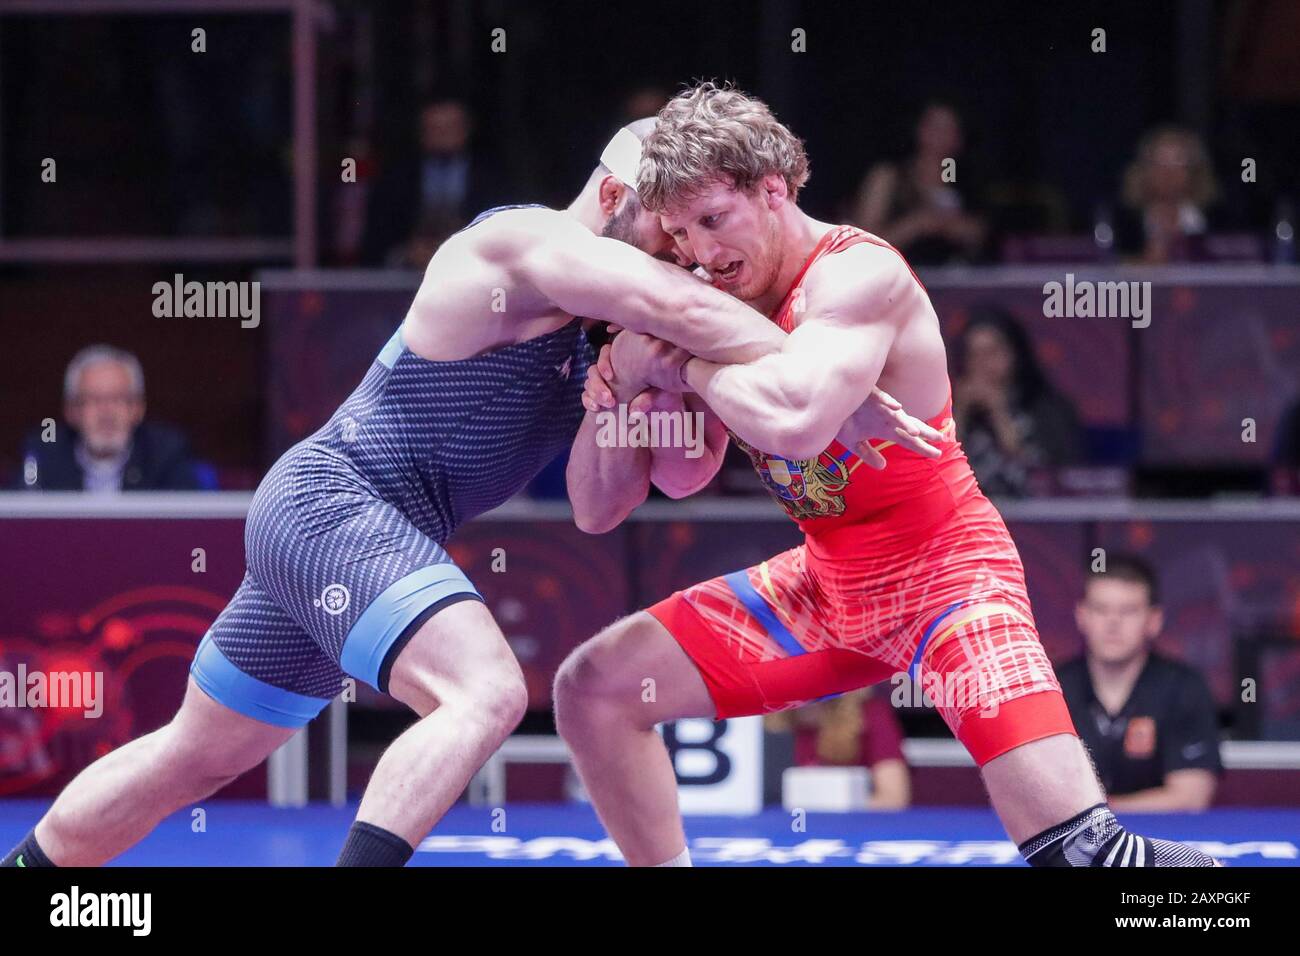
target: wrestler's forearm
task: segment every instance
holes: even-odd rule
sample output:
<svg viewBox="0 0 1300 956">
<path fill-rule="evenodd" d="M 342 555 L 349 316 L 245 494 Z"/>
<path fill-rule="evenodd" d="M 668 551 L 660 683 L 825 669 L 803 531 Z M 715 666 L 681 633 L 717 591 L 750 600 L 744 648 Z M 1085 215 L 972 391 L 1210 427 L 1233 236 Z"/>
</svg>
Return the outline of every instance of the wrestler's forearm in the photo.
<svg viewBox="0 0 1300 956">
<path fill-rule="evenodd" d="M 594 237 L 580 228 L 559 230 L 551 239 L 537 244 L 511 265 L 519 276 L 566 313 L 605 320 L 633 331 L 651 334 L 713 361 L 747 362 L 780 349 L 786 336 L 767 317 L 685 269 L 651 257 L 633 247 L 613 239 Z"/>
<path fill-rule="evenodd" d="M 846 395 L 827 396 L 810 388 L 811 374 L 791 373 L 789 356 L 770 356 L 748 364 L 722 365 L 695 358 L 688 361 L 683 370 L 684 382 L 700 396 L 729 429 L 746 442 L 766 452 L 793 460 L 813 458 L 833 441 L 844 422 L 864 398 L 858 397 L 852 407 L 843 406 Z M 873 382 L 865 389 L 870 393 Z"/>
<path fill-rule="evenodd" d="M 595 412 L 588 410 L 575 437 L 566 471 L 566 483 L 576 525 L 586 533 L 602 534 L 618 526 L 648 496 L 651 468 L 651 449 L 619 446 L 601 447 L 598 439 L 604 419 L 599 416 L 617 413 L 610 410 Z"/>
<path fill-rule="evenodd" d="M 672 403 L 669 409 L 660 404 L 656 410 L 678 412 L 681 416 L 680 443 L 652 448 L 650 477 L 653 484 L 671 498 L 683 498 L 695 493 L 708 484 L 721 468 L 729 438 L 722 422 L 708 410 L 698 395 L 691 393 L 680 395 L 667 393 Z"/>
<path fill-rule="evenodd" d="M 736 435 L 763 451 L 797 461 L 815 457 L 835 439 L 846 421 L 872 393 L 881 374 L 893 340 L 893 327 L 887 322 L 846 321 L 842 316 L 805 320 L 786 340 L 781 351 L 744 364 L 721 365 L 698 358 L 689 358 L 680 371 L 685 386 L 699 395 Z"/>
<path fill-rule="evenodd" d="M 650 308 L 635 316 L 625 325 L 632 330 L 652 334 L 706 360 L 723 364 L 746 363 L 780 351 L 787 336 L 775 323 L 740 300 L 720 291 L 697 277 L 683 271 L 680 276 L 667 275 L 672 282 L 684 284 L 671 301 L 678 303 L 674 308 Z"/>
<path fill-rule="evenodd" d="M 683 368 L 683 380 L 690 389 L 699 395 L 733 432 L 746 442 L 767 452 L 785 456 L 791 436 L 787 426 L 789 407 L 782 390 L 771 378 L 764 379 L 752 365 L 723 365 L 697 357 L 689 360 Z"/>
</svg>

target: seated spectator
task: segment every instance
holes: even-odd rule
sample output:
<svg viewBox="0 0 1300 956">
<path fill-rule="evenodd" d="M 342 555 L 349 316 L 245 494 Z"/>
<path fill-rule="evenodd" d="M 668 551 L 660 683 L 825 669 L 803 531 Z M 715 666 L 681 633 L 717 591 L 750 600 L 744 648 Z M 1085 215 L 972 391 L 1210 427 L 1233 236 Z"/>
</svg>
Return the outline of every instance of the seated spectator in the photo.
<svg viewBox="0 0 1300 956">
<path fill-rule="evenodd" d="M 935 103 L 925 108 L 916 126 L 916 147 L 914 155 L 901 163 L 878 163 L 865 176 L 851 218 L 853 223 L 891 242 L 915 265 L 935 265 L 977 259 L 987 232 L 983 220 L 969 211 L 959 183 L 966 183 L 962 177 L 952 182 L 944 182 L 945 160 L 956 160 L 963 151 L 962 127 L 957 112 L 947 105 Z"/>
<path fill-rule="evenodd" d="M 1124 208 L 1115 223 L 1115 241 L 1121 253 L 1142 263 L 1151 264 L 1192 261 L 1203 258 L 1205 237 L 1208 230 L 1207 210 L 1218 193 L 1208 152 L 1199 137 L 1190 131 L 1176 126 L 1162 126 L 1147 133 L 1140 142 L 1137 156 L 1124 174 L 1123 189 Z"/>
<path fill-rule="evenodd" d="M 104 345 L 94 345 L 80 351 L 69 364 L 64 379 L 64 422 L 55 422 L 50 432 L 37 428 L 24 440 L 23 467 L 18 486 L 36 490 L 83 490 L 95 492 L 117 492 L 127 490 L 196 490 L 199 486 L 198 476 L 184 436 L 172 428 L 144 421 L 145 405 L 144 378 L 139 360 L 130 353 Z"/>
<path fill-rule="evenodd" d="M 1043 471 L 1076 463 L 1081 455 L 1082 435 L 1076 414 L 1069 402 L 1052 387 L 1042 372 L 1026 333 L 1011 315 L 995 307 L 976 307 L 954 343 L 953 402 L 957 433 L 983 491 L 988 495 L 1021 497 L 1030 494 Z"/>
<path fill-rule="evenodd" d="M 363 241 L 363 254 L 367 263 L 423 269 L 428 263 L 427 250 L 434 249 L 479 212 L 493 204 L 496 174 L 469 147 L 474 124 L 468 108 L 457 99 L 430 101 L 420 112 L 418 132 L 418 156 L 381 161 L 375 186 L 369 198 Z"/>
<path fill-rule="evenodd" d="M 887 696 L 866 688 L 831 699 L 765 717 L 765 727 L 772 732 L 792 732 L 794 736 L 794 763 L 798 766 L 864 766 L 870 770 L 872 791 L 869 808 L 875 810 L 903 809 L 910 805 L 910 777 L 901 746 L 904 733 Z"/>
<path fill-rule="evenodd" d="M 1084 656 L 1060 666 L 1056 671 L 1076 728 L 1091 754 L 1111 807 L 1118 812 L 1202 811 L 1210 807 L 1222 769 L 1219 752 L 1219 732 L 1214 702 L 1204 679 L 1191 667 L 1153 652 L 1151 646 L 1163 625 L 1155 574 L 1145 562 L 1131 556 L 1108 556 L 1106 572 L 1091 574 L 1076 610 L 1076 622 L 1084 638 Z"/>
</svg>

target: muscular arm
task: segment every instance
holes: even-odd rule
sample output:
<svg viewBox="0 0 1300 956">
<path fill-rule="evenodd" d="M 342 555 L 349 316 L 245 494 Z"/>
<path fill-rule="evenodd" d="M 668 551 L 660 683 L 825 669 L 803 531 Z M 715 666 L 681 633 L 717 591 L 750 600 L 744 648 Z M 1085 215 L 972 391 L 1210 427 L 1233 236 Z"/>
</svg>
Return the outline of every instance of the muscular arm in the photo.
<svg viewBox="0 0 1300 956">
<path fill-rule="evenodd" d="M 792 459 L 807 459 L 820 453 L 837 435 L 845 421 L 866 400 L 876 385 L 902 319 L 910 275 L 899 258 L 889 251 L 863 244 L 823 261 L 819 275 L 806 286 L 807 315 L 783 343 L 780 351 L 743 364 L 723 365 L 695 357 L 686 364 L 684 380 L 744 440 L 765 451 Z"/>
<path fill-rule="evenodd" d="M 515 278 L 570 314 L 602 319 L 637 332 L 645 332 L 672 343 L 696 355 L 721 363 L 747 362 L 780 349 L 785 336 L 767 317 L 684 269 L 653 258 L 618 240 L 598 237 L 566 215 L 536 211 L 526 245 L 514 248 L 508 260 Z"/>
<path fill-rule="evenodd" d="M 566 471 L 566 483 L 575 523 L 580 530 L 592 534 L 605 533 L 620 524 L 648 496 L 651 468 L 651 448 L 598 447 L 599 413 L 587 410 L 573 444 Z"/>
<path fill-rule="evenodd" d="M 728 437 L 721 422 L 696 395 L 680 395 L 655 389 L 638 392 L 641 385 L 620 383 L 611 375 L 604 379 L 618 403 L 649 411 L 677 411 L 692 415 L 694 446 L 641 448 L 623 447 L 599 443 L 602 415 L 618 416 L 616 409 L 589 406 L 572 448 L 566 474 L 567 486 L 577 526 L 588 533 L 604 533 L 621 523 L 647 496 L 651 482 L 674 499 L 691 495 L 710 481 L 722 464 Z M 607 367 L 607 352 L 601 359 Z"/>
<path fill-rule="evenodd" d="M 680 394 L 656 390 L 656 409 L 680 410 L 691 417 L 694 439 L 698 446 L 660 447 L 652 449 L 650 478 L 652 483 L 671 498 L 680 499 L 694 494 L 710 482 L 722 466 L 729 440 L 725 425 L 707 406 L 699 396 L 693 393 Z"/>
</svg>

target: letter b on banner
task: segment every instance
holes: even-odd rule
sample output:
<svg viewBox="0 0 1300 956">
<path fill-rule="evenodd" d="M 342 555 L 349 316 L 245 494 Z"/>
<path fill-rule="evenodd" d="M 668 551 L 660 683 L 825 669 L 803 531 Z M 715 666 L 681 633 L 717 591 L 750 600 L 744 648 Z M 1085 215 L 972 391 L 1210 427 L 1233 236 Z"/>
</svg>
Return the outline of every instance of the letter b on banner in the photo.
<svg viewBox="0 0 1300 956">
<path fill-rule="evenodd" d="M 665 724 L 663 728 L 663 736 L 673 764 L 679 786 L 711 786 L 724 782 L 730 775 L 732 768 L 731 757 L 717 746 L 727 730 L 727 721 L 684 720 Z M 708 735 L 702 739 L 697 736 L 700 730 Z"/>
<path fill-rule="evenodd" d="M 757 717 L 716 721 L 706 719 L 688 719 L 665 723 L 660 727 L 678 780 L 682 813 L 713 813 L 752 814 L 761 811 L 762 795 L 762 721 Z"/>
</svg>

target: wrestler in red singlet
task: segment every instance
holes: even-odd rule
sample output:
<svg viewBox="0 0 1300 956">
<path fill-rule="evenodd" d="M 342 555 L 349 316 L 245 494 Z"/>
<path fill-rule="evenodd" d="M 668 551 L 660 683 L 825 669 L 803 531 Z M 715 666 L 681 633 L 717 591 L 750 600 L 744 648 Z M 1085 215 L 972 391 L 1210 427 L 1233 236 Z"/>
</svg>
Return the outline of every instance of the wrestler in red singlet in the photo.
<svg viewBox="0 0 1300 956">
<path fill-rule="evenodd" d="M 763 453 L 732 434 L 733 441 L 748 454 L 762 482 L 806 534 L 805 543 L 756 566 L 681 590 L 648 609 L 673 635 L 701 671 L 720 718 L 774 711 L 884 680 L 927 689 L 948 725 L 980 765 L 1023 743 L 1060 733 L 1076 734 L 1059 687 L 1036 633 L 1019 556 L 1000 515 L 980 490 L 954 432 L 950 397 L 943 410 L 928 422 L 948 438 L 938 459 L 926 458 L 887 442 L 876 445 L 888 461 L 885 470 L 872 470 L 837 440 L 813 460 L 792 461 Z M 788 334 L 797 323 L 802 286 L 812 264 L 862 241 L 893 248 L 862 230 L 843 225 L 828 232 L 815 248 L 772 318 Z"/>
</svg>

